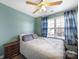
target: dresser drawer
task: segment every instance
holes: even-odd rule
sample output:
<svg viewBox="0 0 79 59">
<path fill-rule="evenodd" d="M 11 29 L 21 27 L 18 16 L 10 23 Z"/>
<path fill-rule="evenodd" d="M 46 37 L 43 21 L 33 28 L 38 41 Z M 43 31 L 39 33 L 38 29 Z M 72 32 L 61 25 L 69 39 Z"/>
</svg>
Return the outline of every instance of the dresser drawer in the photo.
<svg viewBox="0 0 79 59">
<path fill-rule="evenodd" d="M 20 46 L 17 45 L 19 44 L 15 44 L 7 47 L 6 48 L 11 50 Z"/>
<path fill-rule="evenodd" d="M 16 42 L 12 42 L 4 45 L 5 49 L 5 59 L 11 59 L 16 56 L 20 54 L 19 51 L 19 41 L 14 41 Z"/>
</svg>

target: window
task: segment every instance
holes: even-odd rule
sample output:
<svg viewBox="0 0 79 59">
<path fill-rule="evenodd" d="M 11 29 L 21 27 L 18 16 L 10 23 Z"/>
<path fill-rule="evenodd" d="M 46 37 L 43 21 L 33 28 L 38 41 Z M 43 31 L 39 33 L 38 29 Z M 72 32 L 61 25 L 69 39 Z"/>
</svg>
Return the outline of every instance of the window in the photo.
<svg viewBox="0 0 79 59">
<path fill-rule="evenodd" d="M 64 15 L 60 16 L 57 16 L 53 18 L 48 18 L 48 37 L 55 37 L 60 38 L 64 38 Z"/>
</svg>

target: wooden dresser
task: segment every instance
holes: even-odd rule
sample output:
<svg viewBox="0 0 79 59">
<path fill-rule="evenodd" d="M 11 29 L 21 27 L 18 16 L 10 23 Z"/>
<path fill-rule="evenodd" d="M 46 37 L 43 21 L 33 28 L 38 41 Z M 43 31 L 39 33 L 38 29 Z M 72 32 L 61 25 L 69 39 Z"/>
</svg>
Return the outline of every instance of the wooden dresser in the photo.
<svg viewBox="0 0 79 59">
<path fill-rule="evenodd" d="M 4 52 L 5 54 L 4 59 L 11 59 L 16 56 L 20 54 L 19 51 L 19 41 L 13 41 L 15 42 L 11 42 L 4 45 Z"/>
</svg>

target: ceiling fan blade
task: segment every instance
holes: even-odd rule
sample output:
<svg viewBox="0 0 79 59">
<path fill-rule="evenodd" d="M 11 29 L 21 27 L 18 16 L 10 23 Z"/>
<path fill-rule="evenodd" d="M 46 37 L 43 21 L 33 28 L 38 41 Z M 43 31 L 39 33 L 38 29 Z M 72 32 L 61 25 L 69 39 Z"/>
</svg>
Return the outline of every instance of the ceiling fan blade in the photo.
<svg viewBox="0 0 79 59">
<path fill-rule="evenodd" d="M 32 13 L 34 14 L 38 11 L 39 11 L 41 7 L 37 9 Z"/>
<path fill-rule="evenodd" d="M 35 6 L 39 4 L 33 2 L 27 1 L 26 2 L 28 4 L 35 5 Z"/>
<path fill-rule="evenodd" d="M 61 1 L 56 1 L 58 2 L 53 2 L 47 3 L 47 6 L 52 6 L 59 5 L 63 2 Z"/>
</svg>

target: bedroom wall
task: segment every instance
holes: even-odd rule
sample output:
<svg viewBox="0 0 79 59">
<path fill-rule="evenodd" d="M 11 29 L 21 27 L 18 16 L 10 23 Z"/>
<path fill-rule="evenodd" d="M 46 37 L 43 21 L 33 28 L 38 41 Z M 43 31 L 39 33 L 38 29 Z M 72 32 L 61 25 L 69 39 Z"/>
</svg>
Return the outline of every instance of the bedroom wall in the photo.
<svg viewBox="0 0 79 59">
<path fill-rule="evenodd" d="M 34 31 L 34 18 L 25 14 L 11 8 L 4 5 L 0 3 L 0 56 L 4 54 L 4 46 L 3 45 L 8 42 L 14 40 L 14 36 L 15 37 L 20 34 L 22 33 L 26 33 L 24 32 L 29 33 L 33 33 Z"/>
<path fill-rule="evenodd" d="M 37 17 L 39 18 L 35 18 L 35 33 L 40 36 L 41 36 L 41 17 Z"/>
</svg>

